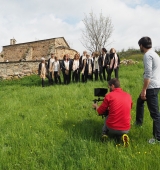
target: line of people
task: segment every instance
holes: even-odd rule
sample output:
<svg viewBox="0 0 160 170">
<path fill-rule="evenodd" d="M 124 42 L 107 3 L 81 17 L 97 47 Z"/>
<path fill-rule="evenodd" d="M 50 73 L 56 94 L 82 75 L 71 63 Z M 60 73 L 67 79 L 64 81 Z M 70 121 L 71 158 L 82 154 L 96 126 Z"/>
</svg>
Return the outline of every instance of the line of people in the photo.
<svg viewBox="0 0 160 170">
<path fill-rule="evenodd" d="M 111 48 L 109 53 L 106 52 L 108 51 L 104 48 L 103 47 L 101 53 L 97 52 L 93 52 L 92 55 L 88 54 L 87 51 L 84 51 L 82 56 L 81 57 L 79 53 L 75 54 L 74 59 L 70 59 L 68 54 L 64 54 L 63 60 L 58 60 L 54 53 L 52 53 L 50 58 L 47 63 L 43 57 L 41 60 L 41 64 L 40 62 L 38 71 L 40 76 L 42 80 L 42 87 L 44 87 L 44 81 L 46 77 L 47 77 L 49 81 L 49 85 L 53 85 L 54 83 L 58 84 L 62 84 L 61 77 L 61 72 L 63 76 L 63 84 L 68 84 L 72 81 L 73 82 L 81 82 L 85 83 L 89 80 L 93 80 L 97 81 L 99 79 L 102 81 L 108 81 L 111 79 L 111 75 L 114 70 L 115 76 L 115 78 L 119 79 L 118 78 L 118 73 L 119 69 L 120 59 L 114 48 Z"/>
</svg>

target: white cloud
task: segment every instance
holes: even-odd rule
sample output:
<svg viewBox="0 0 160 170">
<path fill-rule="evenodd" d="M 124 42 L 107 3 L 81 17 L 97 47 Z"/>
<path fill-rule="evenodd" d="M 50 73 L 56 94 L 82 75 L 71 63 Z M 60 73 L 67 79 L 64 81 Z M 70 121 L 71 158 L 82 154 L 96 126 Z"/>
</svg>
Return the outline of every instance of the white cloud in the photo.
<svg viewBox="0 0 160 170">
<path fill-rule="evenodd" d="M 84 16 L 84 14 L 88 14 L 92 10 L 95 14 L 99 15 L 100 12 L 102 12 L 104 16 L 109 16 L 111 17 L 114 28 L 113 34 L 110 40 L 112 44 L 106 48 L 108 49 L 114 47 L 118 50 L 124 49 L 128 49 L 130 47 L 138 48 L 138 40 L 143 36 L 150 36 L 153 41 L 153 46 L 159 46 L 159 42 L 160 36 L 159 34 L 160 26 L 159 18 L 160 14 L 160 9 L 156 9 L 150 6 L 143 0 L 139 0 L 133 1 L 127 0 L 121 1 L 123 0 L 86 0 L 67 0 L 69 1 L 62 0 L 56 1 L 58 0 L 30 0 L 26 1 L 14 0 L 10 1 L 8 0 L 4 1 L 0 0 L 1 4 L 0 9 L 0 46 L 9 45 L 10 39 L 14 37 L 17 41 L 17 43 L 21 43 L 25 42 L 58 37 L 64 37 L 69 43 L 71 47 L 81 52 L 85 49 L 80 42 L 81 34 L 81 29 L 83 28 L 83 24 L 82 20 Z"/>
</svg>

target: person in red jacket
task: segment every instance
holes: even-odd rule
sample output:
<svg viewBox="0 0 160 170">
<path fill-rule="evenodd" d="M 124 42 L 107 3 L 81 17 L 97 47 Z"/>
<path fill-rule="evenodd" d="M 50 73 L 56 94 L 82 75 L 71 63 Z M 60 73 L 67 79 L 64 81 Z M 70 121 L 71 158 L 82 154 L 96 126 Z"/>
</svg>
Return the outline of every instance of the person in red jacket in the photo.
<svg viewBox="0 0 160 170">
<path fill-rule="evenodd" d="M 103 139 L 108 137 L 108 134 L 111 134 L 121 136 L 124 143 L 124 146 L 128 146 L 129 144 L 129 139 L 128 135 L 127 135 L 130 129 L 131 113 L 132 103 L 132 99 L 130 95 L 126 92 L 123 91 L 120 87 L 120 83 L 118 79 L 114 78 L 108 82 L 109 90 L 110 88 L 110 93 L 106 94 L 104 99 L 101 105 L 99 107 L 97 103 L 94 103 L 93 105 L 93 109 L 94 107 L 97 111 L 99 115 L 101 115 L 105 113 L 107 110 L 108 114 L 106 117 L 104 125 L 102 129 L 102 137 Z"/>
</svg>

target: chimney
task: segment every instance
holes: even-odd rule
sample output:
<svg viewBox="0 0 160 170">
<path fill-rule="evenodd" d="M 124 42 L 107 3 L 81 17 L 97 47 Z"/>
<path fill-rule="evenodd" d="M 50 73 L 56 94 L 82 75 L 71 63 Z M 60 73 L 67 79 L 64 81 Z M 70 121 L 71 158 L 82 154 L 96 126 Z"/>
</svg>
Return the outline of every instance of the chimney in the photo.
<svg viewBox="0 0 160 170">
<path fill-rule="evenodd" d="M 10 45 L 13 45 L 13 39 L 10 39 Z"/>
<path fill-rule="evenodd" d="M 10 39 L 10 45 L 12 45 L 16 44 L 16 40 L 13 38 L 14 39 Z"/>
</svg>

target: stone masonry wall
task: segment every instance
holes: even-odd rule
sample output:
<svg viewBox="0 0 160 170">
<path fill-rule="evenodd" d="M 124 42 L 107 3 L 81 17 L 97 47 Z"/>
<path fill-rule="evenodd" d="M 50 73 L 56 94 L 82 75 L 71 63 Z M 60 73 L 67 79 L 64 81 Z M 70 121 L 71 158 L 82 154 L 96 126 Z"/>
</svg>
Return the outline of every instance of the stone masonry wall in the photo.
<svg viewBox="0 0 160 170">
<path fill-rule="evenodd" d="M 21 62 L 1 62 L 0 65 L 0 80 L 3 80 L 8 79 L 6 80 L 17 79 L 25 76 L 29 76 L 33 74 L 38 74 L 38 66 L 40 62 L 41 61 L 23 61 Z"/>
<path fill-rule="evenodd" d="M 0 61 L 0 62 L 5 61 L 25 61 L 31 61 L 39 60 L 43 57 L 45 57 L 47 60 L 50 56 L 50 53 L 55 53 L 58 58 L 61 59 L 63 58 L 64 53 L 68 52 L 70 55 L 72 59 L 76 51 L 71 49 L 70 48 L 64 38 L 60 37 L 61 38 L 55 38 L 43 40 L 31 42 L 18 44 L 3 46 L 3 50 L 2 52 L 3 56 L 3 60 Z M 62 50 L 63 48 L 63 52 Z M 65 52 L 64 50 L 65 48 Z"/>
<path fill-rule="evenodd" d="M 46 41 L 34 42 L 29 43 L 17 44 L 8 46 L 4 46 L 3 48 L 4 60 L 14 61 L 18 61 L 24 59 L 26 59 L 27 54 L 30 53 L 33 55 L 30 58 L 33 60 L 38 60 L 43 57 L 48 55 L 50 51 L 49 50 L 50 46 L 53 45 L 54 47 L 54 40 L 50 40 Z"/>
<path fill-rule="evenodd" d="M 55 56 L 58 56 L 58 59 L 62 60 L 65 54 L 69 54 L 70 59 L 74 59 L 74 55 L 78 52 L 77 51 L 70 49 L 61 48 L 57 48 L 56 51 Z"/>
</svg>

